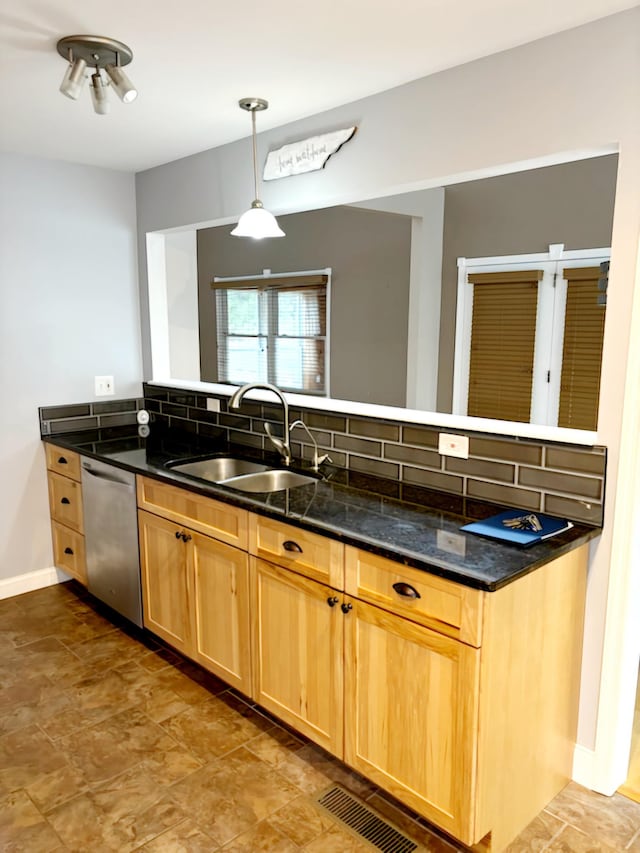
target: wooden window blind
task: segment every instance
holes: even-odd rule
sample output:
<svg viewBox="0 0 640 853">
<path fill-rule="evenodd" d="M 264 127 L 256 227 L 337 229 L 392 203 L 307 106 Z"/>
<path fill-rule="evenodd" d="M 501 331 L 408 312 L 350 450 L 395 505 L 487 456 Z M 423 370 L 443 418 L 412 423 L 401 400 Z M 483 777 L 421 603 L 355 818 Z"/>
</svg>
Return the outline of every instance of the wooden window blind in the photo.
<svg viewBox="0 0 640 853">
<path fill-rule="evenodd" d="M 285 390 L 316 394 L 326 394 L 327 275 L 313 275 L 260 277 L 212 282 L 216 301 L 218 380 L 234 384 L 243 384 L 247 382 L 271 382 Z"/>
<path fill-rule="evenodd" d="M 468 281 L 474 286 L 467 414 L 471 416 L 526 422 L 530 420 L 538 293 L 538 284 L 544 273 L 539 270 L 502 272 L 469 274 Z"/>
<path fill-rule="evenodd" d="M 598 303 L 598 280 L 602 274 L 599 267 L 566 268 L 562 274 L 567 281 L 567 291 L 558 426 L 589 430 L 596 430 L 600 387 L 600 374 L 605 314 L 605 307 Z"/>
</svg>

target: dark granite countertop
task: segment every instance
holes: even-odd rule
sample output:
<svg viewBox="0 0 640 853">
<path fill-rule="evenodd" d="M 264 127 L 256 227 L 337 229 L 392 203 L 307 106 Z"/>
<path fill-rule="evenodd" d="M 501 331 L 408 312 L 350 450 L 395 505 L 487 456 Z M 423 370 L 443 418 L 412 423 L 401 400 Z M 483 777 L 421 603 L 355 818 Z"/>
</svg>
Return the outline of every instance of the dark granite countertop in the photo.
<svg viewBox="0 0 640 853">
<path fill-rule="evenodd" d="M 183 475 L 166 467 L 168 462 L 231 453 L 230 448 L 186 434 L 158 433 L 153 429 L 148 438 L 140 438 L 133 427 L 130 435 L 101 441 L 99 433 L 68 433 L 52 436 L 43 436 L 43 440 L 137 473 L 183 487 L 345 542 L 417 568 L 481 590 L 494 591 L 514 580 L 597 536 L 601 530 L 577 523 L 569 530 L 526 549 L 463 532 L 459 528 L 473 518 L 490 517 L 503 507 L 474 501 L 473 515 L 456 515 L 432 506 L 407 503 L 349 487 L 345 471 L 328 467 L 325 478 L 308 485 L 269 494 L 249 494 Z M 234 455 L 248 455 L 246 449 L 235 449 Z M 265 461 L 276 463 L 275 458 L 267 456 Z"/>
</svg>

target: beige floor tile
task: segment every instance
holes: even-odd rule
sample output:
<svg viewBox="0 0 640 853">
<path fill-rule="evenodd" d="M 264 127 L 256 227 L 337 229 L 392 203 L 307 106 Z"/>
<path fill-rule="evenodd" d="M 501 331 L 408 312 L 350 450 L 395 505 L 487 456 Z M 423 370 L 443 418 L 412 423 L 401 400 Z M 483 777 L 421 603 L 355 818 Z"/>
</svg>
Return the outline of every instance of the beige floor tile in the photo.
<svg viewBox="0 0 640 853">
<path fill-rule="evenodd" d="M 204 761 L 209 761 L 233 750 L 260 734 L 266 728 L 271 728 L 273 724 L 247 706 L 243 710 L 243 715 L 239 714 L 220 697 L 213 697 L 206 701 L 194 706 L 162 723 L 163 729 L 197 756 Z"/>
<path fill-rule="evenodd" d="M 223 846 L 222 850 L 226 853 L 298 853 L 299 847 L 267 822 L 261 822 L 255 827 L 240 835 Z"/>
<path fill-rule="evenodd" d="M 45 814 L 52 809 L 81 793 L 85 793 L 89 787 L 86 778 L 78 769 L 67 764 L 62 767 L 51 772 L 40 776 L 36 780 L 25 786 L 26 791 L 36 806 Z"/>
<path fill-rule="evenodd" d="M 268 818 L 268 822 L 297 845 L 301 847 L 317 838 L 334 825 L 334 821 L 308 798 L 304 796 L 300 796 L 283 808 Z"/>
<path fill-rule="evenodd" d="M 83 641 L 70 644 L 69 648 L 85 663 L 96 667 L 109 668 L 120 666 L 124 661 L 144 654 L 144 648 L 135 640 L 116 628 L 115 628 L 107 633 L 92 637 Z"/>
<path fill-rule="evenodd" d="M 220 849 L 209 836 L 202 832 L 191 820 L 187 819 L 149 842 L 140 849 L 146 853 L 215 853 Z"/>
<path fill-rule="evenodd" d="M 0 842 L 3 853 L 51 853 L 61 848 L 61 840 L 49 823 L 44 818 L 24 791 L 18 791 L 0 800 Z"/>
<path fill-rule="evenodd" d="M 90 784 L 98 784 L 108 780 L 133 767 L 154 753 L 172 749 L 176 743 L 161 728 L 137 709 L 121 712 L 100 723 L 56 741 L 69 763 L 83 773 Z"/>
<path fill-rule="evenodd" d="M 67 762 L 63 753 L 53 745 L 36 726 L 29 726 L 0 737 L 0 795 L 22 788 L 49 773 L 65 766 Z"/>
<path fill-rule="evenodd" d="M 548 806 L 546 810 L 561 820 L 580 830 L 590 837 L 601 839 L 603 843 L 611 845 L 614 849 L 623 850 L 640 827 L 640 805 L 616 794 L 612 798 L 594 793 L 574 783 L 570 783 Z"/>
<path fill-rule="evenodd" d="M 602 841 L 580 831 L 571 826 L 566 826 L 545 850 L 545 853 L 621 853 L 626 848 L 618 846 L 611 846 Z"/>
<path fill-rule="evenodd" d="M 0 689 L 0 735 L 15 731 L 30 725 L 44 722 L 62 713 L 71 705 L 71 701 L 67 694 L 59 687 L 55 685 L 45 676 L 36 676 Z"/>
<path fill-rule="evenodd" d="M 246 749 L 240 749 L 206 766 L 172 787 L 171 794 L 175 801 L 189 813 L 203 831 L 211 836 L 218 845 L 223 845 L 242 833 L 247 831 L 297 797 L 297 789 Z"/>
</svg>

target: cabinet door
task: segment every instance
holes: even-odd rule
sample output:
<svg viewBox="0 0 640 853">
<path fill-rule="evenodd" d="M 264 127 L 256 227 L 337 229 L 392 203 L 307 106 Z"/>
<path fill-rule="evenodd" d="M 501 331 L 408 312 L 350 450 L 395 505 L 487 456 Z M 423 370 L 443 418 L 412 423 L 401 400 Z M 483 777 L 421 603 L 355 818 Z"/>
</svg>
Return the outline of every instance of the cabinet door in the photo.
<svg viewBox="0 0 640 853">
<path fill-rule="evenodd" d="M 142 585 L 144 626 L 185 654 L 191 655 L 192 639 L 189 606 L 191 596 L 188 569 L 188 545 L 179 537 L 183 530 L 175 523 L 139 510 L 139 533 Z"/>
<path fill-rule="evenodd" d="M 345 758 L 346 762 L 423 815 L 466 843 L 471 843 L 472 795 L 474 788 L 476 739 L 478 708 L 479 650 L 367 604 L 351 599 L 352 609 L 345 621 Z"/>
<path fill-rule="evenodd" d="M 279 568 L 258 559 L 252 559 L 252 581 L 254 633 L 255 700 L 317 743 L 337 756 L 342 757 L 343 679 L 343 635 L 345 618 L 334 590 L 288 570 Z"/>
<path fill-rule="evenodd" d="M 189 542 L 194 578 L 194 603 L 195 615 L 194 658 L 205 667 L 247 695 L 251 693 L 249 605 L 248 557 L 246 553 L 205 536 L 189 531 L 193 539 Z"/>
<path fill-rule="evenodd" d="M 83 522 L 82 489 L 80 483 L 55 473 L 48 472 L 48 489 L 51 515 L 54 520 L 80 533 L 83 533 Z"/>
</svg>

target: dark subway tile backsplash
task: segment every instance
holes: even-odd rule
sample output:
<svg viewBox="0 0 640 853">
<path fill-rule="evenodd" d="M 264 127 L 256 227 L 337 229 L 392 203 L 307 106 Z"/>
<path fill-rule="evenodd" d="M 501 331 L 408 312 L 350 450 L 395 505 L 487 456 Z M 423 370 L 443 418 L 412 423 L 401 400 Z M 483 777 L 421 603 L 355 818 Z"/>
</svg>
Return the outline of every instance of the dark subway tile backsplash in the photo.
<svg viewBox="0 0 640 853">
<path fill-rule="evenodd" d="M 300 417 L 313 434 L 322 453 L 328 453 L 339 470 L 334 475 L 336 483 L 347 480 L 351 487 L 438 507 L 444 511 L 472 516 L 487 511 L 478 501 L 548 513 L 595 525 L 602 524 L 606 451 L 604 447 L 580 447 L 539 440 L 511 438 L 406 423 L 398 424 L 367 417 L 355 417 L 296 406 L 290 410 L 291 422 Z M 277 403 L 243 400 L 239 410 L 228 411 L 228 397 L 194 392 L 144 384 L 144 399 L 45 407 L 40 410 L 42 434 L 56 435 L 68 431 L 82 431 L 97 426 L 106 437 L 131 429 L 137 408 L 148 407 L 152 423 L 223 442 L 250 456 L 273 450 L 264 431 L 265 420 L 275 425 L 274 434 L 281 435 L 281 411 Z M 440 456 L 437 450 L 439 432 L 452 432 L 469 436 L 469 460 Z M 294 459 L 312 459 L 313 447 L 302 428 L 292 432 Z M 206 399 L 218 399 L 221 412 L 208 411 Z"/>
</svg>

